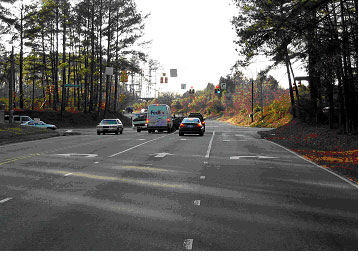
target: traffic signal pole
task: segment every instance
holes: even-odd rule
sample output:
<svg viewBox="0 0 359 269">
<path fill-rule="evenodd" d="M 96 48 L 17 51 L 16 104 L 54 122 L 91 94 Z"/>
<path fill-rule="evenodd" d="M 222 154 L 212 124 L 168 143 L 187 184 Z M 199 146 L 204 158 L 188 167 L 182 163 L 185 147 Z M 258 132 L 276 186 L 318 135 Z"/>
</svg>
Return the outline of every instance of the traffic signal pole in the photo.
<svg viewBox="0 0 359 269">
<path fill-rule="evenodd" d="M 253 122 L 253 118 L 254 108 L 254 82 L 252 78 L 252 104 L 251 111 L 252 109 L 251 118 L 251 122 Z"/>
</svg>

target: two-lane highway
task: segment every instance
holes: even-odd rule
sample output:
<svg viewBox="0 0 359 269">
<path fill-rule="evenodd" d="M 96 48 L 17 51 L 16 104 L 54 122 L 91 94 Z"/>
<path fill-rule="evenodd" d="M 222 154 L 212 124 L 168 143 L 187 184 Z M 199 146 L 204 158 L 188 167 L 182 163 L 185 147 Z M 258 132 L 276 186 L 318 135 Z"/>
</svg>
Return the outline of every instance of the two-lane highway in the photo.
<svg viewBox="0 0 359 269">
<path fill-rule="evenodd" d="M 207 120 L 205 136 L 201 137 L 194 135 L 179 136 L 178 132 L 149 134 L 145 132 L 138 133 L 131 129 L 125 129 L 122 135 L 97 135 L 95 131 L 86 130 L 86 135 L 61 137 L 0 147 L 0 250 L 357 250 L 357 188 L 338 177 L 306 161 L 277 145 L 261 139 L 256 132 L 260 129 L 239 127 L 220 122 Z"/>
</svg>

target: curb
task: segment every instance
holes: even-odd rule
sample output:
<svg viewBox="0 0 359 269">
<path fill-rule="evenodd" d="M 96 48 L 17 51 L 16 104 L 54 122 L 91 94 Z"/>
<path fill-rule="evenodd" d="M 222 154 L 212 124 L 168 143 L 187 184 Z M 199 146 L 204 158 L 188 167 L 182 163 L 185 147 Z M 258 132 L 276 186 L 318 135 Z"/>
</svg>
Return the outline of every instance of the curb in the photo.
<svg viewBox="0 0 359 269">
<path fill-rule="evenodd" d="M 345 182 L 349 184 L 358 189 L 358 184 L 357 184 L 346 178 L 338 174 L 327 168 L 321 166 L 312 161 L 307 159 L 293 151 L 281 145 L 269 140 L 263 138 L 263 140 L 278 146 L 287 151 L 308 162 L 317 167 L 321 168 L 321 169 L 326 171 L 339 178 Z"/>
</svg>

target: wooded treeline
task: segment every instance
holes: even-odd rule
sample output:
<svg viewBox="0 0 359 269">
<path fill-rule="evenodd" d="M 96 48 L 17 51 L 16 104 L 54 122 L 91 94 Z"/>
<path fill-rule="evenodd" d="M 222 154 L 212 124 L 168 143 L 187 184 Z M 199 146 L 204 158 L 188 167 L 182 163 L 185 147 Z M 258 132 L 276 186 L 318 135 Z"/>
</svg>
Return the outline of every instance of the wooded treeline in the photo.
<svg viewBox="0 0 359 269">
<path fill-rule="evenodd" d="M 0 28 L 2 36 L 12 35 L 16 53 L 16 71 L 18 84 L 16 88 L 19 100 L 18 105 L 20 109 L 24 108 L 24 82 L 33 84 L 32 108 L 33 108 L 35 84 L 41 88 L 45 108 L 63 111 L 70 97 L 69 87 L 65 87 L 65 84 L 82 85 L 73 89 L 71 98 L 79 111 L 89 112 L 94 111 L 116 111 L 118 107 L 120 92 L 124 90 L 121 84 L 121 71 L 124 70 L 135 73 L 140 73 L 140 63 L 146 61 L 146 55 L 141 50 L 140 39 L 143 35 L 145 17 L 138 11 L 133 0 L 81 0 L 77 1 L 61 0 L 53 0 L 35 1 L 26 5 L 14 0 L 1 1 L 8 2 L 20 7 L 20 11 L 0 3 Z M 0 38 L 1 71 L 5 80 L 10 72 L 10 59 L 9 54 L 5 49 L 4 38 Z M 113 67 L 113 76 L 105 75 L 106 67 Z"/>
<path fill-rule="evenodd" d="M 287 68 L 289 86 L 293 108 L 293 114 L 308 120 L 320 121 L 324 109 L 329 106 L 329 119 L 330 129 L 339 125 L 345 132 L 356 133 L 358 125 L 358 86 L 357 82 L 358 58 L 358 15 L 357 10 L 358 0 L 232 0 L 240 12 L 233 18 L 232 23 L 236 31 L 238 38 L 235 42 L 238 46 L 238 53 L 244 57 L 238 62 L 238 66 L 247 66 L 256 56 L 261 55 L 270 56 L 275 62 L 274 66 L 283 62 Z M 298 60 L 303 62 L 308 73 L 309 93 L 298 90 L 298 81 L 294 81 L 295 74 L 292 67 L 292 62 Z"/>
</svg>

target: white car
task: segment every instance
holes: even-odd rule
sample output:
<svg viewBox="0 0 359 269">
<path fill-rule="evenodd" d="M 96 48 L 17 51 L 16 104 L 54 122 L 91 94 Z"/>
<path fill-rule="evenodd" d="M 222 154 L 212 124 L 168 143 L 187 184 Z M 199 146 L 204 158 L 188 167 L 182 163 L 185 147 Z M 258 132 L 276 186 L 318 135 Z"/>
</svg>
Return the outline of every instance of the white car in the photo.
<svg viewBox="0 0 359 269">
<path fill-rule="evenodd" d="M 58 128 L 55 125 L 51 124 L 47 124 L 42 121 L 39 121 L 37 122 L 33 120 L 31 120 L 26 122 L 20 125 L 24 126 L 28 126 L 41 128 L 48 129 L 56 130 Z"/>
<path fill-rule="evenodd" d="M 122 122 L 118 119 L 104 119 L 96 126 L 97 133 L 99 136 L 102 132 L 103 134 L 108 133 L 113 133 L 118 134 L 118 133 L 122 134 L 124 128 Z"/>
</svg>

